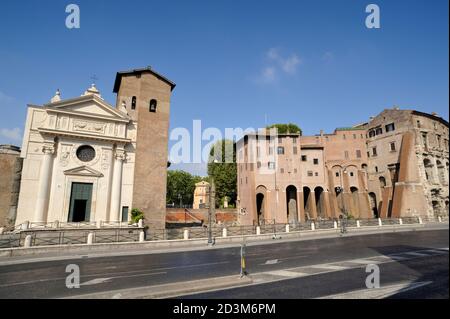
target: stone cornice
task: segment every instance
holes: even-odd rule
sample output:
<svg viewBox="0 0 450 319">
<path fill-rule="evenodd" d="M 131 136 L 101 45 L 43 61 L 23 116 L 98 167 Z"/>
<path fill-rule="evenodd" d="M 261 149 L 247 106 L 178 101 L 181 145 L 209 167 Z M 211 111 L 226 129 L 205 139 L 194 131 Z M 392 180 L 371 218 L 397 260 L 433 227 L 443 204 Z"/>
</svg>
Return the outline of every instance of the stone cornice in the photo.
<svg viewBox="0 0 450 319">
<path fill-rule="evenodd" d="M 56 136 L 68 136 L 78 138 L 84 138 L 97 140 L 108 141 L 121 142 L 126 144 L 127 143 L 131 143 L 131 139 L 115 137 L 100 135 L 90 134 L 82 132 L 72 132 L 59 130 L 51 129 L 38 128 L 38 131 L 42 134 L 46 134 Z"/>
</svg>

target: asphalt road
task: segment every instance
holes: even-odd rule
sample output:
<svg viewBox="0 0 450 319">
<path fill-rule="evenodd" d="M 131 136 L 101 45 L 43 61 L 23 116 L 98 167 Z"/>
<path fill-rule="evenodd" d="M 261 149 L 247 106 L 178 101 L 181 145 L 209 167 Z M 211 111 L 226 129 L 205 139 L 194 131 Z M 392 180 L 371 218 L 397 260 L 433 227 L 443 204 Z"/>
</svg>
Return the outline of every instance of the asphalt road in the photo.
<svg viewBox="0 0 450 319">
<path fill-rule="evenodd" d="M 240 247 L 169 253 L 111 257 L 79 258 L 71 260 L 59 260 L 0 266 L 0 298 L 57 298 L 90 293 L 184 281 L 237 274 L 240 270 Z M 254 273 L 363 258 L 434 248 L 448 247 L 449 234 L 448 230 L 441 230 L 405 232 L 303 241 L 297 241 L 247 246 L 247 268 L 250 274 Z M 198 298 L 310 298 L 330 295 L 363 288 L 366 272 L 353 269 L 241 288 L 236 288 L 190 296 Z M 448 254 L 384 264 L 380 266 L 382 283 L 392 283 L 404 280 L 432 282 L 420 288 L 408 291 L 396 297 L 448 297 Z M 65 267 L 69 264 L 79 265 L 82 285 L 77 289 L 68 289 L 65 284 L 67 275 Z"/>
</svg>

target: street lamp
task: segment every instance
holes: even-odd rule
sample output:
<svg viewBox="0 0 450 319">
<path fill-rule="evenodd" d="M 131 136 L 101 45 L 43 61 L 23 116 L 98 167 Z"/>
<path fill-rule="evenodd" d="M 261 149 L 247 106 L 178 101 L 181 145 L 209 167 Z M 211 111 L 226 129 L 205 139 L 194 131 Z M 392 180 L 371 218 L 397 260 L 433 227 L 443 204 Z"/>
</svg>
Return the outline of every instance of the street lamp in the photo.
<svg viewBox="0 0 450 319">
<path fill-rule="evenodd" d="M 212 235 L 212 215 L 214 211 L 215 213 L 215 187 L 214 180 L 215 179 L 211 178 L 210 192 L 209 193 L 210 199 L 209 197 L 210 202 L 208 212 L 208 245 L 212 245 L 213 244 Z"/>
<path fill-rule="evenodd" d="M 215 211 L 215 187 L 214 178 L 215 177 L 211 176 L 210 184 L 209 199 L 208 220 L 208 245 L 213 245 L 212 234 L 212 215 Z M 219 163 L 218 159 L 214 159 L 213 163 Z"/>
</svg>

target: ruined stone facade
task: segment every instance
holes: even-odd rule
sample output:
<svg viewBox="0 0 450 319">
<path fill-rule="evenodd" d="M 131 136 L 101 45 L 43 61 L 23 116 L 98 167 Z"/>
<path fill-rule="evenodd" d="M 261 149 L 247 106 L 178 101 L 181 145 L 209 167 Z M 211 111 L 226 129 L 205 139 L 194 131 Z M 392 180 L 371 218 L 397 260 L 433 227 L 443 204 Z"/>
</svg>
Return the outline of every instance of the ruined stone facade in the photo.
<svg viewBox="0 0 450 319">
<path fill-rule="evenodd" d="M 333 134 L 321 134 L 314 136 L 301 136 L 297 134 L 270 134 L 266 131 L 258 134 L 247 134 L 236 144 L 238 167 L 238 195 L 239 223 L 244 224 L 259 224 L 271 222 L 282 223 L 337 218 L 343 213 L 354 218 L 363 218 L 413 216 L 427 216 L 448 214 L 448 123 L 439 117 L 415 111 L 406 111 L 394 109 L 384 111 L 369 122 L 352 127 L 336 129 Z M 422 137 L 427 134 L 426 145 Z"/>
<path fill-rule="evenodd" d="M 377 210 L 381 217 L 421 216 L 429 216 L 448 215 L 449 203 L 448 177 L 449 171 L 449 133 L 448 122 L 435 115 L 409 110 L 394 109 L 385 110 L 365 125 L 367 132 L 367 150 L 369 158 L 369 187 L 372 209 Z"/>
<path fill-rule="evenodd" d="M 20 157 L 20 148 L 12 145 L 0 145 L 0 223 L 0 227 L 13 225 L 16 217 L 17 206 L 20 187 L 20 182 L 22 166 L 22 160 Z"/>
</svg>

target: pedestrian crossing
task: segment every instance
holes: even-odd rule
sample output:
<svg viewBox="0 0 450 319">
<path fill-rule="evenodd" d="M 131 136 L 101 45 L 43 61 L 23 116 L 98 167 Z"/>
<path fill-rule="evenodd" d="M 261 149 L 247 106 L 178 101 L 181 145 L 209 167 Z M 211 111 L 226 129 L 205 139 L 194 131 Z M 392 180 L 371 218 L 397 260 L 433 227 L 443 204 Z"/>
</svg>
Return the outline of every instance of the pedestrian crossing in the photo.
<svg viewBox="0 0 450 319">
<path fill-rule="evenodd" d="M 263 283 L 302 277 L 339 271 L 364 267 L 370 264 L 380 264 L 399 261 L 411 260 L 413 259 L 448 254 L 449 247 L 439 248 L 427 249 L 391 254 L 373 256 L 365 258 L 360 258 L 335 262 L 311 265 L 279 270 L 273 270 L 252 274 L 251 276 L 253 283 Z"/>
</svg>

